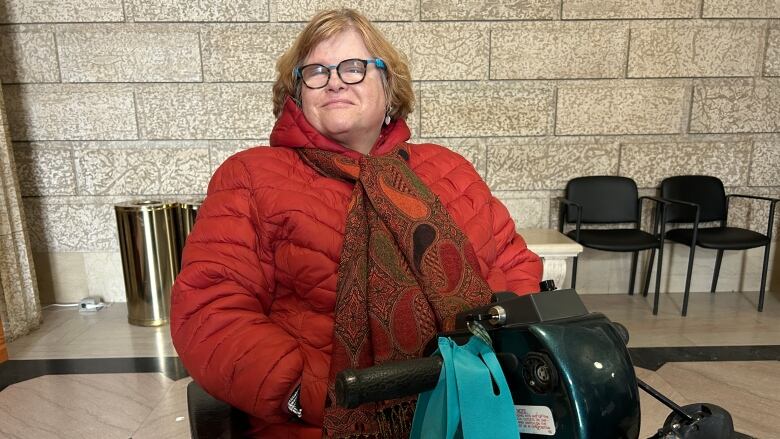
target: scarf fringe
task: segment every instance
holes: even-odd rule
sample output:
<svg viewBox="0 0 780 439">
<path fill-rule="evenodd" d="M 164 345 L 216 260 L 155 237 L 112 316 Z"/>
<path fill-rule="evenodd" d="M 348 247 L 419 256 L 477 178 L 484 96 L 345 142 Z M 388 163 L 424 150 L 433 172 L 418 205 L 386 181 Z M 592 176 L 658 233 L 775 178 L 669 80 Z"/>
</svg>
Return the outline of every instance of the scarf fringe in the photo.
<svg viewBox="0 0 780 439">
<path fill-rule="evenodd" d="M 334 436 L 333 439 L 407 439 L 411 433 L 411 428 L 416 404 L 415 400 L 408 400 L 384 408 L 376 413 L 376 421 L 379 431 L 375 433 L 355 433 L 342 436 Z"/>
</svg>

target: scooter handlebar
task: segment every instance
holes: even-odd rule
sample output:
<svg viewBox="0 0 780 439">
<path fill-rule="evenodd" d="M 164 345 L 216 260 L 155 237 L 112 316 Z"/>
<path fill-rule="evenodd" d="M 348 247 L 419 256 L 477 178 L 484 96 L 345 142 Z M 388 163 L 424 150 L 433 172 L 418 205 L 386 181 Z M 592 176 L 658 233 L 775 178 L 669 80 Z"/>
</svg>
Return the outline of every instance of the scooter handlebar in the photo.
<svg viewBox="0 0 780 439">
<path fill-rule="evenodd" d="M 437 384 L 443 361 L 439 355 L 425 358 L 388 362 L 383 364 L 362 369 L 346 369 L 337 375 L 335 384 L 336 402 L 339 406 L 347 408 L 354 408 L 365 403 L 394 399 L 417 394 L 433 389 Z"/>
</svg>

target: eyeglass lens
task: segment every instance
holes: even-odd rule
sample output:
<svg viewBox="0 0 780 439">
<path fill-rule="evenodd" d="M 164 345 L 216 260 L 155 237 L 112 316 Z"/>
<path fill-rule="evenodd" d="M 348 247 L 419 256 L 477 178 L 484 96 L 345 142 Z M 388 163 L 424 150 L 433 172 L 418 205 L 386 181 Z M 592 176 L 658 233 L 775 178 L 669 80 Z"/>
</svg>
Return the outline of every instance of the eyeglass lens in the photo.
<svg viewBox="0 0 780 439">
<path fill-rule="evenodd" d="M 365 77 L 367 64 L 365 60 L 355 59 L 349 59 L 341 62 L 336 66 L 337 73 L 342 82 L 349 84 L 355 84 L 361 82 Z M 331 67 L 318 64 L 311 64 L 301 68 L 301 75 L 304 82 L 307 87 L 316 89 L 324 87 L 328 82 L 330 78 L 332 65 Z"/>
</svg>

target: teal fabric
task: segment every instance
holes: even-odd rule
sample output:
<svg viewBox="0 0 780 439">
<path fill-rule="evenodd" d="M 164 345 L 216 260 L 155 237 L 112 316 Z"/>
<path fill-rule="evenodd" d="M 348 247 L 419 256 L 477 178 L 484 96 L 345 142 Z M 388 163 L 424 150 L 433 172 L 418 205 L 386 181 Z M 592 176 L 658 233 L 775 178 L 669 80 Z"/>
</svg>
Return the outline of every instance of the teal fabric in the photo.
<svg viewBox="0 0 780 439">
<path fill-rule="evenodd" d="M 433 390 L 420 394 L 415 411 L 410 439 L 475 439 L 480 438 L 503 439 L 515 439 L 520 438 L 513 401 L 504 375 L 491 347 L 478 337 L 472 337 L 467 344 L 460 346 L 449 338 L 441 337 L 437 340 L 439 347 L 437 353 L 443 357 L 443 365 L 437 385 Z M 495 395 L 493 381 L 500 392 Z"/>
</svg>

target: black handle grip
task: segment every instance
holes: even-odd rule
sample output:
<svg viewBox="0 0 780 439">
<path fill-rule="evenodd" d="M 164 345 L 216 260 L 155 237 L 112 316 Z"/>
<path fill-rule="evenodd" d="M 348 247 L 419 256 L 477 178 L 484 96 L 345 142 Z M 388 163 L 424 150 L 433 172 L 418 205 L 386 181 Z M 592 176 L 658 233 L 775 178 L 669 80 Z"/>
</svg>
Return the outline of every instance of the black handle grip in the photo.
<svg viewBox="0 0 780 439">
<path fill-rule="evenodd" d="M 363 369 L 346 369 L 337 375 L 335 385 L 337 404 L 346 408 L 355 408 L 364 403 L 388 400 L 416 394 L 433 389 L 437 384 L 443 360 L 439 355 L 431 357 L 391 362 Z"/>
<path fill-rule="evenodd" d="M 430 357 L 385 363 L 381 365 L 360 369 L 346 369 L 337 375 L 335 384 L 336 402 L 339 406 L 347 408 L 354 408 L 365 403 L 394 399 L 417 394 L 433 389 L 437 384 L 443 362 L 442 358 L 438 355 Z M 519 359 L 513 353 L 497 353 L 496 357 L 505 375 L 513 373 L 519 366 Z"/>
</svg>

